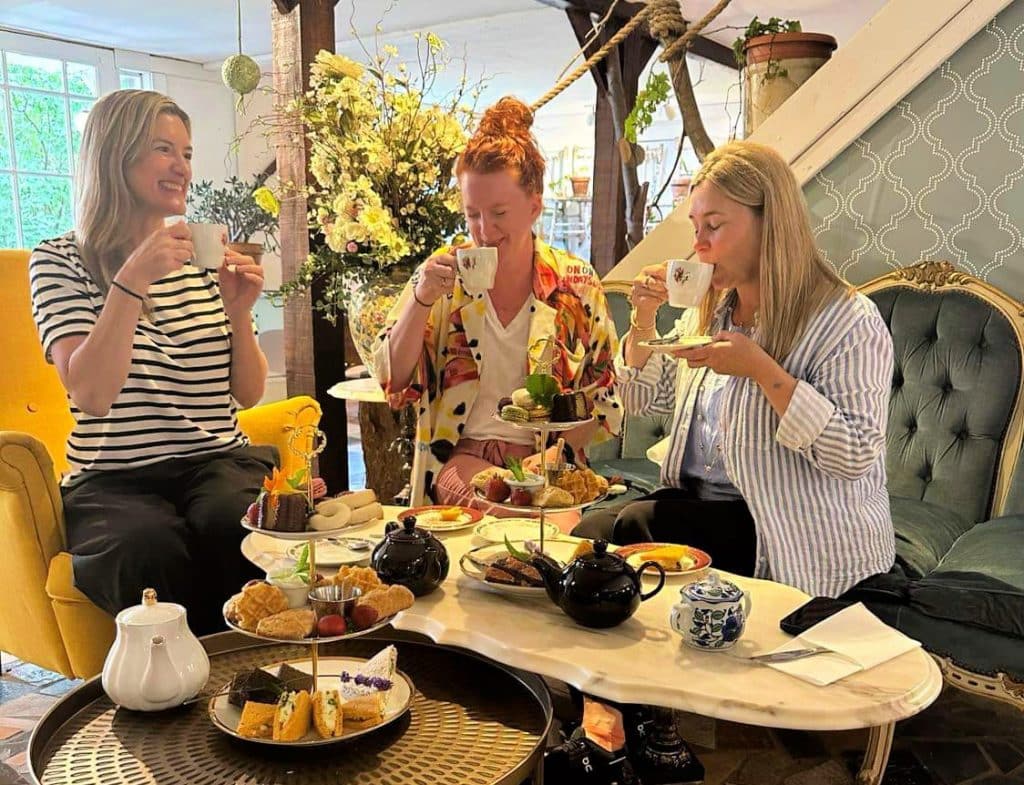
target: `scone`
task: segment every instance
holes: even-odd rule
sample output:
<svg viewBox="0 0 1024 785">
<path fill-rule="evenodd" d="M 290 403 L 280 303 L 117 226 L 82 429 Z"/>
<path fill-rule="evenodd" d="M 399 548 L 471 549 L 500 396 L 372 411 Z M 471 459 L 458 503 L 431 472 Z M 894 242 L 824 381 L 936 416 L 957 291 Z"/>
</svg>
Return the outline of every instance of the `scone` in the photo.
<svg viewBox="0 0 1024 785">
<path fill-rule="evenodd" d="M 310 636 L 316 626 L 316 614 L 309 608 L 298 608 L 284 611 L 264 618 L 257 624 L 256 631 L 258 635 L 273 638 L 287 640 L 300 640 Z"/>
<path fill-rule="evenodd" d="M 261 581 L 257 581 L 247 585 L 233 605 L 233 612 L 236 618 L 238 626 L 247 631 L 252 631 L 256 629 L 259 622 L 267 617 L 288 609 L 288 598 L 280 588 Z"/>
</svg>

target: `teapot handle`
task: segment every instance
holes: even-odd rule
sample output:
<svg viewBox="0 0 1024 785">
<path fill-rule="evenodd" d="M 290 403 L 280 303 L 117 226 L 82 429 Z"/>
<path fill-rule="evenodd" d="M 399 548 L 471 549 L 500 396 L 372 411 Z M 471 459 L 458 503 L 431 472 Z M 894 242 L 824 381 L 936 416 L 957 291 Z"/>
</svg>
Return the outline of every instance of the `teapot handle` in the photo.
<svg viewBox="0 0 1024 785">
<path fill-rule="evenodd" d="M 656 587 L 652 590 L 646 593 L 641 593 L 640 597 L 642 601 L 649 599 L 658 593 L 664 586 L 666 578 L 666 574 L 664 568 L 658 563 L 651 561 L 646 561 L 637 570 L 637 578 L 640 579 L 645 569 L 649 567 L 653 567 L 659 571 L 659 581 Z"/>
</svg>

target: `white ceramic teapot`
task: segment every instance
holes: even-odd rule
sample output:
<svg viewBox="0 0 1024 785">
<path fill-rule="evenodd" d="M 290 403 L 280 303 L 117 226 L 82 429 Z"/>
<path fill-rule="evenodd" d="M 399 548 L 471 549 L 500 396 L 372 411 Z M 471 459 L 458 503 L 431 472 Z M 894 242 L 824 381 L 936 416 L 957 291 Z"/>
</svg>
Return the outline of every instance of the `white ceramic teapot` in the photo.
<svg viewBox="0 0 1024 785">
<path fill-rule="evenodd" d="M 209 676 L 209 659 L 203 647 L 187 626 L 185 608 L 177 603 L 157 602 L 156 591 L 148 588 L 143 593 L 142 604 L 122 610 L 116 617 L 116 638 L 106 658 L 102 675 L 102 686 L 112 701 L 125 708 L 143 711 L 157 711 L 177 706 L 198 694 L 204 687 Z"/>
</svg>

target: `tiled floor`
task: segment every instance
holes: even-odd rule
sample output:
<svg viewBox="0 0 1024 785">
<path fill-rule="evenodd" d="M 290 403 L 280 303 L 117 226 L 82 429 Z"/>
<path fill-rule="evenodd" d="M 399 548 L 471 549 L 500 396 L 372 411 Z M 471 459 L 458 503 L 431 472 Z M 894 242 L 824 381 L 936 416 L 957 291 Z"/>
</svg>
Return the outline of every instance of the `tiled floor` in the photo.
<svg viewBox="0 0 1024 785">
<path fill-rule="evenodd" d="M 896 738 L 884 785 L 1024 785 L 1024 712 L 1004 704 L 989 701 L 947 688 L 937 702 L 924 713 L 897 725 Z M 852 785 L 865 740 L 865 732 L 815 733 L 770 730 L 682 715 L 679 724 L 685 736 L 692 742 L 707 771 L 706 785 Z M 31 728 L 59 696 L 81 683 L 15 660 L 3 654 L 3 675 L 0 679 L 0 785 L 28 785 L 26 753 Z"/>
</svg>

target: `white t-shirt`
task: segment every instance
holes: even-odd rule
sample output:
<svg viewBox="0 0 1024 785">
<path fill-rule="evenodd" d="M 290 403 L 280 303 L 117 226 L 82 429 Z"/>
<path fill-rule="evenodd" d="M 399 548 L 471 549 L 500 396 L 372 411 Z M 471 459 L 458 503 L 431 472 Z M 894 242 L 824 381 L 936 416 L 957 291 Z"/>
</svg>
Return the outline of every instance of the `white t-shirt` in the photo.
<svg viewBox="0 0 1024 785">
<path fill-rule="evenodd" d="M 469 414 L 461 437 L 476 440 L 496 440 L 532 446 L 535 442 L 532 432 L 496 420 L 497 402 L 525 384 L 531 311 L 535 296 L 531 294 L 517 314 L 507 326 L 502 325 L 489 296 L 485 297 L 484 331 L 481 338 L 480 383 L 478 396 Z"/>
<path fill-rule="evenodd" d="M 131 364 L 126 382 L 106 415 L 97 418 L 80 410 L 68 397 L 75 424 L 66 446 L 70 470 L 64 482 L 85 471 L 132 469 L 175 457 L 229 450 L 249 443 L 237 424 L 238 405 L 230 393 L 231 329 L 224 312 L 217 281 L 209 271 L 188 265 L 152 285 L 148 293 L 152 316 L 140 319 L 134 330 Z M 29 270 L 34 317 L 48 361 L 52 344 L 63 337 L 89 334 L 103 309 L 104 297 L 82 263 L 73 233 L 41 243 L 32 254 Z"/>
</svg>

